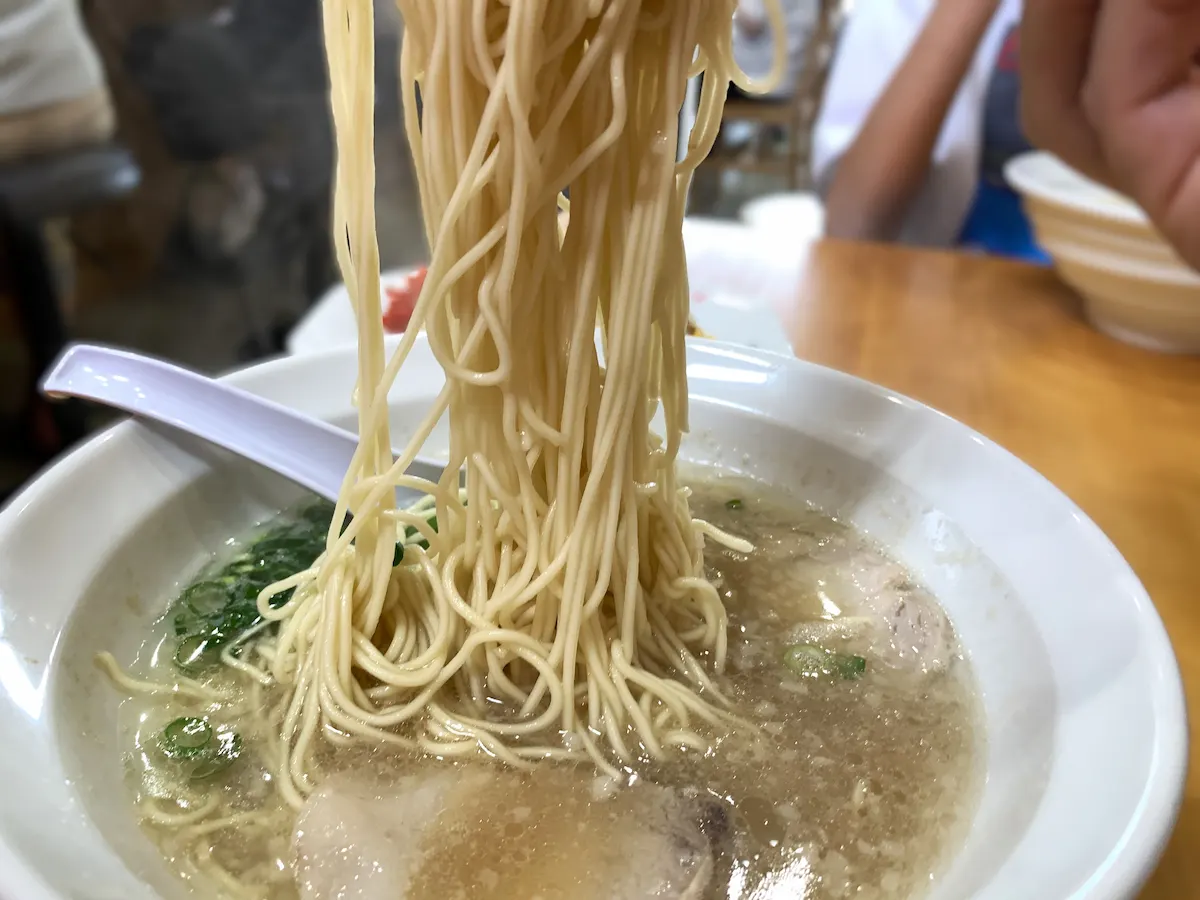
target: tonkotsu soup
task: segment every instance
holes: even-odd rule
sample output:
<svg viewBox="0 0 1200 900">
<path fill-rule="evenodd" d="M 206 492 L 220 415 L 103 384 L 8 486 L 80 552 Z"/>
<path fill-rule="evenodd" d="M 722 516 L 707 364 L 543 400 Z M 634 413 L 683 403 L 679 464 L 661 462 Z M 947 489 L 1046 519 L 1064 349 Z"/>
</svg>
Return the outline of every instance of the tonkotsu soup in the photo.
<svg viewBox="0 0 1200 900">
<path fill-rule="evenodd" d="M 271 716 L 273 687 L 238 666 L 250 654 L 272 651 L 239 599 L 320 554 L 331 507 L 313 502 L 264 524 L 214 557 L 173 604 L 132 667 L 132 677 L 180 685 L 170 696 L 137 694 L 120 708 L 130 785 L 144 828 L 180 875 L 205 896 L 387 900 L 657 898 L 857 898 L 922 896 L 962 839 L 977 800 L 983 737 L 972 674 L 948 620 L 931 595 L 879 548 L 846 526 L 757 483 L 724 479 L 696 482 L 692 502 L 696 515 L 755 544 L 749 555 L 708 543 L 707 574 L 722 593 L 730 615 L 728 666 L 716 681 L 745 725 L 710 735 L 713 749 L 628 765 L 618 781 L 591 766 L 545 761 L 524 772 L 493 763 L 480 753 L 454 760 L 356 744 L 327 729 L 319 757 L 319 782 L 298 813 L 275 789 L 280 722 Z M 197 622 L 213 633 L 227 632 L 214 648 L 196 646 Z"/>
</svg>

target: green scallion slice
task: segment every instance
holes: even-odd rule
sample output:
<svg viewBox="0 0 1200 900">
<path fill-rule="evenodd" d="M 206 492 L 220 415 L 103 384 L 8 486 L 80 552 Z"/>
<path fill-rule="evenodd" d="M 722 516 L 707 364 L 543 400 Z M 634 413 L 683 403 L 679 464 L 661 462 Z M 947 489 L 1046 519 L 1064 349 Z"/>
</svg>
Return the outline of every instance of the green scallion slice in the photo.
<svg viewBox="0 0 1200 900">
<path fill-rule="evenodd" d="M 852 680 L 860 677 L 866 672 L 866 658 L 855 655 L 834 654 L 836 671 L 843 679 Z"/>
<path fill-rule="evenodd" d="M 229 595 L 226 586 L 214 581 L 202 581 L 188 587 L 184 592 L 181 598 L 188 609 L 193 615 L 199 618 L 206 618 L 219 614 L 229 602 Z"/>
<path fill-rule="evenodd" d="M 783 660 L 785 665 L 796 674 L 802 677 L 819 677 L 828 674 L 827 661 L 828 654 L 822 649 L 813 645 L 802 644 L 790 646 L 785 649 Z"/>
<path fill-rule="evenodd" d="M 862 676 L 866 670 L 866 659 L 860 656 L 836 653 L 810 644 L 800 644 L 787 647 L 784 652 L 783 662 L 790 670 L 801 677 L 816 678 L 837 676 L 845 680 L 853 680 Z"/>
<path fill-rule="evenodd" d="M 229 768 L 241 755 L 243 746 L 241 738 L 236 732 L 229 731 L 217 733 L 213 746 L 209 747 L 191 766 L 189 776 L 194 780 L 209 778 Z"/>
<path fill-rule="evenodd" d="M 159 741 L 161 748 L 165 755 L 173 759 L 190 759 L 203 754 L 213 740 L 213 730 L 204 719 L 193 717 L 180 717 L 171 722 L 164 728 Z"/>
<path fill-rule="evenodd" d="M 210 635 L 202 634 L 192 634 L 183 637 L 177 645 L 173 660 L 176 666 L 184 672 L 193 673 L 198 672 L 208 667 L 211 661 Z"/>
<path fill-rule="evenodd" d="M 419 529 L 413 525 L 408 525 L 405 531 L 406 539 L 411 539 L 419 534 Z M 435 513 L 426 520 L 432 531 L 438 534 L 438 521 Z M 422 537 L 414 543 L 427 551 L 429 548 L 429 543 L 426 538 Z"/>
<path fill-rule="evenodd" d="M 182 637 L 202 633 L 208 629 L 209 623 L 206 617 L 199 617 L 186 606 L 179 610 L 174 619 L 174 632 L 176 636 Z"/>
</svg>

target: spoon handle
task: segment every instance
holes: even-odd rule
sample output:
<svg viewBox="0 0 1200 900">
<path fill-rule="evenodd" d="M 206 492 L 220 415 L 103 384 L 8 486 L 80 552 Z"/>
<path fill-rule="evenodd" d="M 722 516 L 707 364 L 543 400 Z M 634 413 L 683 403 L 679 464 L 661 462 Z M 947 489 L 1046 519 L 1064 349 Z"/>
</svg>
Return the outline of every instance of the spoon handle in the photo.
<svg viewBox="0 0 1200 900">
<path fill-rule="evenodd" d="M 48 397 L 79 397 L 120 409 L 141 418 L 158 421 L 209 442 L 259 464 L 330 500 L 336 499 L 358 444 L 356 435 L 224 383 L 163 361 L 124 350 L 78 343 L 66 349 L 43 380 L 42 390 Z M 440 477 L 444 468 L 432 462 L 416 460 L 408 473 L 435 481 Z M 410 503 L 416 492 L 400 491 Z"/>
</svg>

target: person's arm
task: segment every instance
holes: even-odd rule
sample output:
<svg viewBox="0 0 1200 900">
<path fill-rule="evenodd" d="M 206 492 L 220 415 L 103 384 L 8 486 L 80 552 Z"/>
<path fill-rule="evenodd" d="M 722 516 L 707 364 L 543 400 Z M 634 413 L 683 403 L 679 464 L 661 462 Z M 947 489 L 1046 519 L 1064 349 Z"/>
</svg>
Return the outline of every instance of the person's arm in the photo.
<svg viewBox="0 0 1200 900">
<path fill-rule="evenodd" d="M 924 183 L 945 117 L 968 71 L 997 7 L 997 0 L 938 0 L 904 59 L 872 107 L 854 141 L 841 158 L 826 193 L 826 232 L 829 236 L 856 239 L 888 239 L 894 237 L 910 205 Z M 861 60 L 860 65 L 871 65 L 871 60 Z"/>
<path fill-rule="evenodd" d="M 1190 264 L 1200 269 L 1200 69 L 1196 62 L 1200 44 L 1200 4 L 1193 0 L 1027 0 L 1022 29 L 1022 103 L 1025 129 L 1034 143 L 1055 153 L 1077 168 L 1133 197 Z"/>
</svg>

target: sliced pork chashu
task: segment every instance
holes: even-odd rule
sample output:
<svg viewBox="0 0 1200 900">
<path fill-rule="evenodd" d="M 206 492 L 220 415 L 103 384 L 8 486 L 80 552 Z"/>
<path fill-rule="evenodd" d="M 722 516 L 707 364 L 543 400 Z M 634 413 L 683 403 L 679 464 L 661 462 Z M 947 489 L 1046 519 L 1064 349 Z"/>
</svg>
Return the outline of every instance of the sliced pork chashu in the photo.
<svg viewBox="0 0 1200 900">
<path fill-rule="evenodd" d="M 312 796 L 297 821 L 294 842 L 300 896 L 306 900 L 434 900 L 630 900 L 700 900 L 713 875 L 713 850 L 703 828 L 706 814 L 701 802 L 653 785 L 634 785 L 603 801 L 592 801 L 587 780 L 569 771 L 546 768 L 530 775 L 475 767 L 432 770 L 386 783 L 348 775 L 331 778 Z"/>
</svg>

